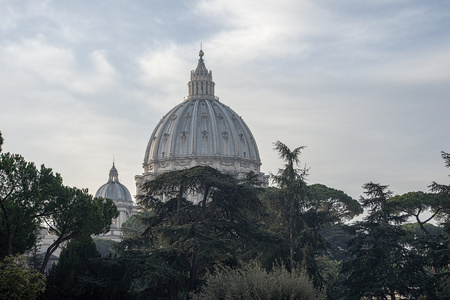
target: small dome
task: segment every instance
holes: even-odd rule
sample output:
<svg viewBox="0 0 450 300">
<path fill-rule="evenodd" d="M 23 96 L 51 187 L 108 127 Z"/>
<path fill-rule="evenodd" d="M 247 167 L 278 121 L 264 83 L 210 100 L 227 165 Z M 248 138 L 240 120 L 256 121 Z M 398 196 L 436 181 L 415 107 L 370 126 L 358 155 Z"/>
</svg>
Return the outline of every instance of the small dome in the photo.
<svg viewBox="0 0 450 300">
<path fill-rule="evenodd" d="M 119 182 L 118 176 L 118 172 L 113 162 L 113 165 L 109 174 L 109 178 L 108 182 L 102 185 L 96 192 L 95 197 L 99 197 L 106 198 L 110 199 L 114 201 L 121 201 L 132 202 L 132 198 L 130 193 L 128 189 L 124 185 Z"/>
</svg>

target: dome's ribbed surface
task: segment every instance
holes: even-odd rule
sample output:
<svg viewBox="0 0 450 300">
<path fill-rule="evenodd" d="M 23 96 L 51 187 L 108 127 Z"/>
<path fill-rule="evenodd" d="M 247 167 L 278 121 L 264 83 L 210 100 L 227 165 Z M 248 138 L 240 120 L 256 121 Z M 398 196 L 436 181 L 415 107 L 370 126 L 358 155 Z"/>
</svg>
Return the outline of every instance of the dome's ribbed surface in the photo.
<svg viewBox="0 0 450 300">
<path fill-rule="evenodd" d="M 106 198 L 110 199 L 114 201 L 119 201 L 132 202 L 132 198 L 130 193 L 128 189 L 124 185 L 119 182 L 118 176 L 118 172 L 113 163 L 113 167 L 111 169 L 109 174 L 109 178 L 108 182 L 102 185 L 96 192 L 95 197 L 99 197 Z"/>
<path fill-rule="evenodd" d="M 215 100 L 196 99 L 183 102 L 171 110 L 161 121 L 154 130 L 147 147 L 144 160 L 148 164 L 172 160 L 179 160 L 187 157 L 201 159 L 201 158 L 218 157 L 225 161 L 229 159 L 239 159 L 243 162 L 259 164 L 260 160 L 258 150 L 254 139 L 249 129 L 243 120 L 230 108 Z"/>
<path fill-rule="evenodd" d="M 145 152 L 143 165 L 144 174 L 135 176 L 138 192 L 142 184 L 165 172 L 179 170 L 200 165 L 207 165 L 213 167 L 222 172 L 242 178 L 245 174 L 251 171 L 260 175 L 261 181 L 267 183 L 267 178 L 260 171 L 261 162 L 256 142 L 249 128 L 240 116 L 229 107 L 220 102 L 218 97 L 214 95 L 215 84 L 212 80 L 212 72 L 207 70 L 203 58 L 204 52 L 200 51 L 198 64 L 196 70 L 192 71 L 188 87 L 188 95 L 183 102 L 176 106 L 163 117 L 152 133 Z"/>
</svg>

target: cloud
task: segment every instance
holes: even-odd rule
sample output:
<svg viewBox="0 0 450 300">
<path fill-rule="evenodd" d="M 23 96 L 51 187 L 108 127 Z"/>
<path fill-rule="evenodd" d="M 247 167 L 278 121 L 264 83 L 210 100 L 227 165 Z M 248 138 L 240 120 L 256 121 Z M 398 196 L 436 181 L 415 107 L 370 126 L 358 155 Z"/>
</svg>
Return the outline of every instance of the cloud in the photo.
<svg viewBox="0 0 450 300">
<path fill-rule="evenodd" d="M 68 184 L 91 188 L 91 192 L 106 181 L 113 154 L 122 179 L 133 194 L 134 176 L 142 171 L 141 163 L 148 138 L 159 119 L 186 96 L 190 71 L 196 68 L 200 41 L 204 46 L 206 67 L 213 71 L 217 97 L 243 117 L 257 140 L 265 172 L 275 172 L 282 163 L 272 149 L 272 143 L 278 139 L 292 147 L 307 145 L 301 158 L 311 169 L 310 182 L 319 182 L 344 190 L 356 198 L 361 192 L 361 185 L 370 180 L 378 180 L 400 192 L 415 188 L 425 189 L 430 180 L 440 180 L 435 174 L 447 175 L 439 154 L 440 150 L 450 151 L 446 129 L 449 87 L 449 8 L 447 2 L 399 1 L 277 1 L 199 0 L 201 1 L 93 2 L 81 1 L 9 2 L 4 4 L 0 21 L 0 95 L 1 99 L 0 124 L 5 140 L 4 149 L 21 153 L 62 173 Z"/>
<path fill-rule="evenodd" d="M 44 84 L 48 87 L 61 88 L 66 89 L 71 92 L 86 94 L 93 94 L 116 85 L 119 79 L 119 75 L 107 60 L 104 51 L 95 51 L 89 55 L 90 65 L 84 71 L 79 60 L 78 62 L 73 51 L 46 43 L 45 38 L 39 37 L 37 39 L 25 40 L 20 43 L 8 43 L 0 48 L 0 53 L 3 66 L 4 66 L 3 73 L 10 72 L 19 78 L 16 82 L 21 82 L 25 80 L 33 81 L 37 84 Z"/>
</svg>

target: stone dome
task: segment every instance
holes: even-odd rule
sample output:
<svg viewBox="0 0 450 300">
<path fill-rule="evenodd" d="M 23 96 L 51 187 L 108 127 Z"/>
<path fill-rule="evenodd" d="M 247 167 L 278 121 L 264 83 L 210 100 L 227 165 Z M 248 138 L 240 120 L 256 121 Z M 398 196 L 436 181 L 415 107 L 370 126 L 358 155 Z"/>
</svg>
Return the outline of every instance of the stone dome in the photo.
<svg viewBox="0 0 450 300">
<path fill-rule="evenodd" d="M 111 199 L 115 202 L 119 201 L 128 202 L 132 202 L 132 198 L 130 193 L 128 189 L 124 185 L 119 182 L 118 176 L 118 172 L 113 161 L 113 165 L 109 173 L 109 178 L 108 182 L 104 184 L 99 188 L 95 194 L 95 197 L 99 197 Z"/>
<path fill-rule="evenodd" d="M 152 133 L 145 152 L 143 165 L 144 173 L 136 176 L 137 193 L 139 194 L 139 186 L 147 181 L 154 179 L 158 175 L 165 172 L 179 170 L 200 165 L 208 165 L 218 170 L 241 178 L 250 171 L 260 175 L 262 182 L 268 181 L 267 177 L 260 173 L 261 162 L 256 142 L 249 128 L 241 117 L 229 107 L 220 102 L 218 97 L 214 95 L 215 84 L 212 80 L 212 72 L 207 70 L 203 58 L 204 52 L 200 50 L 197 68 L 191 74 L 188 84 L 188 95 L 183 102 L 177 105 L 162 118 Z"/>
</svg>

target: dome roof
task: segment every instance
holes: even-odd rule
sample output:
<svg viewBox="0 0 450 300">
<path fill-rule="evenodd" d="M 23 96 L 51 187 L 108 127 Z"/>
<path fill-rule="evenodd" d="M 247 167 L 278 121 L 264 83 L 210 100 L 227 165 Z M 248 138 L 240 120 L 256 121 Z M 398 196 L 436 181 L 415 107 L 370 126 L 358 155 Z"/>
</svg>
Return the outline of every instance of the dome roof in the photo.
<svg viewBox="0 0 450 300">
<path fill-rule="evenodd" d="M 132 198 L 130 193 L 128 189 L 124 185 L 119 182 L 118 176 L 118 172 L 113 161 L 113 165 L 109 173 L 109 178 L 108 182 L 102 185 L 96 192 L 95 197 L 99 197 L 106 198 L 110 199 L 114 201 L 121 201 L 132 202 Z"/>
<path fill-rule="evenodd" d="M 215 84 L 212 80 L 212 72 L 207 70 L 203 60 L 204 52 L 200 50 L 197 68 L 191 74 L 188 84 L 188 95 L 183 102 L 173 108 L 158 123 L 151 136 L 144 155 L 144 174 L 136 176 L 136 182 L 138 189 L 141 184 L 164 172 L 183 169 L 201 165 L 208 165 L 226 173 L 240 177 L 251 171 L 259 174 L 261 162 L 256 142 L 250 130 L 242 118 L 229 107 L 220 102 L 218 97 L 214 95 Z"/>
</svg>

